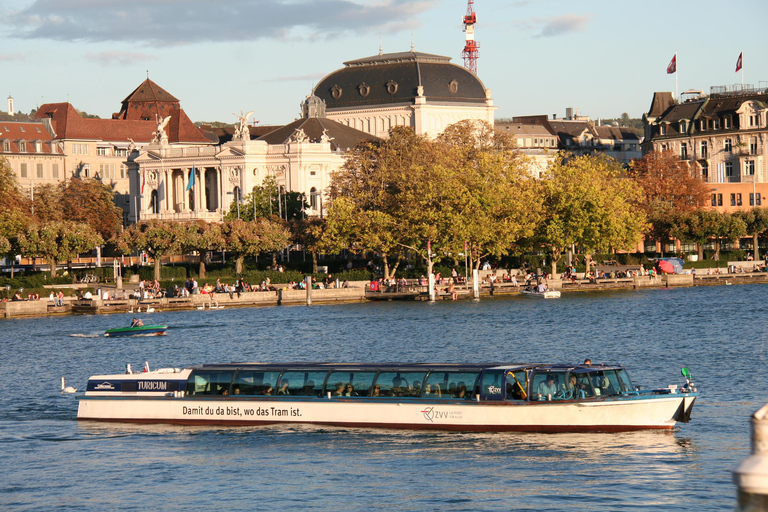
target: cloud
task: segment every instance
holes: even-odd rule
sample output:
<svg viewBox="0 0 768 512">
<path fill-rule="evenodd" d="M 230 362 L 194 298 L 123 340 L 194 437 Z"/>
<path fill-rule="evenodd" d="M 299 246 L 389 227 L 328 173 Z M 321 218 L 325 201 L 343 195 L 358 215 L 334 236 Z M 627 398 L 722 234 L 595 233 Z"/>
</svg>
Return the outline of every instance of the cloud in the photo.
<svg viewBox="0 0 768 512">
<path fill-rule="evenodd" d="M 115 65 L 128 65 L 133 63 L 155 59 L 156 57 L 148 54 L 113 51 L 105 51 L 107 52 L 93 53 L 86 53 L 86 59 L 104 66 Z"/>
<path fill-rule="evenodd" d="M 539 31 L 536 37 L 554 37 L 573 32 L 580 32 L 584 31 L 591 20 L 591 16 L 587 16 L 571 14 L 544 18 L 534 18 L 526 25 Z"/>
<path fill-rule="evenodd" d="M 10 14 L 1 21 L 11 35 L 19 38 L 95 42 L 127 42 L 148 45 L 181 45 L 205 42 L 230 42 L 253 41 L 262 39 L 303 40 L 313 37 L 332 38 L 344 33 L 369 33 L 378 29 L 399 27 L 396 22 L 410 19 L 439 5 L 436 0 L 137 0 L 35 0 L 28 7 Z"/>
<path fill-rule="evenodd" d="M 26 60 L 26 57 L 20 53 L 5 54 L 1 53 L 0 54 L 0 62 L 22 61 Z"/>
</svg>

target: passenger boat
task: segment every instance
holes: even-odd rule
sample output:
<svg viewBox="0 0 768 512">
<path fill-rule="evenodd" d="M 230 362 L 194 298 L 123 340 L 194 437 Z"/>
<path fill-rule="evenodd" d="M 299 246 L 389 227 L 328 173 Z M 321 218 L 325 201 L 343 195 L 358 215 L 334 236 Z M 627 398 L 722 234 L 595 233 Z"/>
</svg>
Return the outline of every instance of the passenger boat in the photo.
<svg viewBox="0 0 768 512">
<path fill-rule="evenodd" d="M 164 335 L 169 326 L 163 325 L 147 324 L 149 325 L 144 325 L 132 327 L 127 327 L 115 328 L 107 330 L 104 335 L 106 337 L 131 336 L 141 336 Z"/>
<path fill-rule="evenodd" d="M 561 292 L 557 290 L 551 290 L 539 291 L 535 289 L 521 289 L 521 294 L 528 296 L 548 299 L 559 298 L 561 297 Z"/>
<path fill-rule="evenodd" d="M 84 395 L 79 397 L 78 420 L 196 425 L 244 425 L 299 424 L 469 431 L 524 431 L 549 432 L 624 431 L 651 429 L 672 429 L 678 421 L 687 422 L 698 393 L 689 378 L 679 390 L 676 385 L 654 390 L 639 390 L 634 387 L 625 368 L 619 365 L 461 364 L 379 364 L 300 363 L 286 364 L 256 363 L 230 363 L 163 369 L 138 373 L 124 373 L 92 376 L 88 381 Z"/>
</svg>

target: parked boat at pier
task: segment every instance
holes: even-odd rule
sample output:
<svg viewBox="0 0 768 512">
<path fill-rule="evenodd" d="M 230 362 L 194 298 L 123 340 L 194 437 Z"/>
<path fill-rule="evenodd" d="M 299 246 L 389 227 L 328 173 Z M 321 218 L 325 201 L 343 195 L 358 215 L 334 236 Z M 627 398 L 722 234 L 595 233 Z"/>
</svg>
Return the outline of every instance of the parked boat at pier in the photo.
<svg viewBox="0 0 768 512">
<path fill-rule="evenodd" d="M 678 390 L 676 386 L 653 390 L 638 390 L 632 384 L 626 369 L 619 365 L 459 364 L 379 364 L 307 363 L 278 364 L 266 363 L 230 363 L 92 376 L 88 381 L 85 394 L 79 397 L 78 420 L 197 425 L 260 425 L 294 423 L 337 426 L 474 431 L 525 431 L 548 432 L 621 431 L 651 429 L 672 429 L 678 421 L 688 422 L 697 394 L 690 380 Z"/>
</svg>

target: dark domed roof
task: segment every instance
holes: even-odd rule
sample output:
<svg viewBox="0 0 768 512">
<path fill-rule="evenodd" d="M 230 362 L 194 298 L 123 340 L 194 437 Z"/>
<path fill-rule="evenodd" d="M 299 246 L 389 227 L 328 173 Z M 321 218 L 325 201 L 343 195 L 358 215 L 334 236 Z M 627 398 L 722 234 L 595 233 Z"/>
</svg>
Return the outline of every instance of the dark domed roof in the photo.
<svg viewBox="0 0 768 512">
<path fill-rule="evenodd" d="M 459 103 L 484 104 L 486 100 L 485 87 L 476 76 L 464 68 L 451 63 L 449 57 L 415 52 L 404 52 L 400 53 L 383 54 L 362 59 L 345 62 L 345 67 L 334 72 L 322 79 L 314 90 L 314 94 L 326 102 L 327 109 L 366 107 L 378 105 L 413 103 L 414 98 L 420 96 L 419 87 L 423 88 L 421 95 L 425 97 L 429 103 Z"/>
</svg>

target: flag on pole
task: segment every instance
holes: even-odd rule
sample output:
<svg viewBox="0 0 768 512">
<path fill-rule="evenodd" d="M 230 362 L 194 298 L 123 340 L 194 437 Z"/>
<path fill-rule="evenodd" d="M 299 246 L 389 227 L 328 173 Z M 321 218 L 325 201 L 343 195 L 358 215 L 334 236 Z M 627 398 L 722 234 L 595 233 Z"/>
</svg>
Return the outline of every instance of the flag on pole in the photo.
<svg viewBox="0 0 768 512">
<path fill-rule="evenodd" d="M 743 53 L 742 51 L 739 55 L 737 60 L 735 72 L 739 72 L 742 68 L 742 63 Z"/>
<path fill-rule="evenodd" d="M 676 54 L 675 54 L 669 64 L 667 68 L 667 74 L 672 74 L 676 73 Z"/>
<path fill-rule="evenodd" d="M 190 169 L 188 184 L 186 188 L 186 192 L 193 188 L 195 184 L 195 177 L 196 173 L 195 172 L 195 167 L 193 163 L 193 166 L 191 170 Z"/>
<path fill-rule="evenodd" d="M 145 178 L 146 170 L 145 170 L 143 171 L 142 172 L 142 176 L 141 191 L 142 196 L 144 192 Z"/>
</svg>

